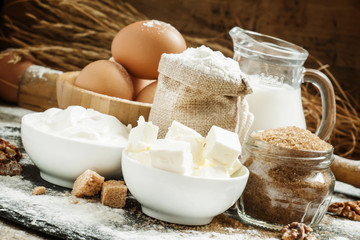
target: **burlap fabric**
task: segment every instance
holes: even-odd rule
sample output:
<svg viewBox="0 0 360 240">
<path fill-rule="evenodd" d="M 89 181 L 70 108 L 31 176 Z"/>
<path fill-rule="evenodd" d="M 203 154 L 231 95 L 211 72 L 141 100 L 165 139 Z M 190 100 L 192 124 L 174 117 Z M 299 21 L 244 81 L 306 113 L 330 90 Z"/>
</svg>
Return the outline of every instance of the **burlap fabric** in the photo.
<svg viewBox="0 0 360 240">
<path fill-rule="evenodd" d="M 164 137 L 173 120 L 177 120 L 179 122 L 198 131 L 201 135 L 206 136 L 211 127 L 214 125 L 245 135 L 240 137 L 241 142 L 251 126 L 253 116 L 248 110 L 247 103 L 244 96 L 252 91 L 248 84 L 246 79 L 239 74 L 237 79 L 227 79 L 221 72 L 208 74 L 209 70 L 191 66 L 184 62 L 184 64 L 175 59 L 169 54 L 163 54 L 160 61 L 158 71 L 159 71 L 158 84 L 149 118 L 155 125 L 159 126 L 159 138 Z"/>
</svg>

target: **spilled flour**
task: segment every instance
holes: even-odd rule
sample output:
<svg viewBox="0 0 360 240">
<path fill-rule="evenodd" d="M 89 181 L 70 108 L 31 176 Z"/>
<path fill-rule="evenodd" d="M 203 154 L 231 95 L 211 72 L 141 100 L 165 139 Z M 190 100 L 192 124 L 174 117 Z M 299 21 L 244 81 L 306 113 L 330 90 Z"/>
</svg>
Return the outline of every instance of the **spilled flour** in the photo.
<svg viewBox="0 0 360 240">
<path fill-rule="evenodd" d="M 42 230 L 47 233 L 62 237 L 73 239 L 183 239 L 202 239 L 206 238 L 219 239 L 239 239 L 239 230 L 230 228 L 226 229 L 227 233 L 199 231 L 195 228 L 190 227 L 187 229 L 183 226 L 176 229 L 175 225 L 171 224 L 167 227 L 165 223 L 159 224 L 154 219 L 139 217 L 139 212 L 135 210 L 132 218 L 130 211 L 119 209 L 110 208 L 99 203 L 97 199 L 82 199 L 67 195 L 66 190 L 62 191 L 57 191 L 48 188 L 46 195 L 32 195 L 32 191 L 35 186 L 32 182 L 27 180 L 20 176 L 10 177 L 0 176 L 0 212 L 6 211 L 22 224 L 26 226 Z M 264 235 L 255 230 L 247 229 L 242 231 L 241 235 L 242 239 L 263 239 Z M 149 224 L 154 223 L 154 227 L 145 227 L 145 229 L 139 229 L 146 223 L 139 223 L 147 220 Z M 277 239 L 279 238 L 270 236 L 266 239 Z M 16 216 L 20 216 L 24 221 L 18 219 Z"/>
<path fill-rule="evenodd" d="M 20 176 L 14 177 L 0 177 L 1 190 L 0 193 L 0 204 L 2 208 L 10 210 L 31 220 L 30 225 L 42 225 L 46 226 L 45 222 L 49 223 L 65 231 L 76 231 L 80 235 L 86 235 L 92 231 L 93 226 L 101 224 L 110 226 L 116 224 L 120 224 L 124 223 L 124 218 L 123 214 L 124 210 L 120 209 L 110 209 L 98 203 L 93 203 L 83 199 L 78 199 L 72 196 L 68 196 L 64 193 L 47 189 L 47 195 L 32 195 L 32 191 L 35 186 L 29 181 L 24 179 Z"/>
<path fill-rule="evenodd" d="M 192 227 L 166 223 L 146 216 L 142 212 L 139 204 L 130 194 L 124 209 L 117 209 L 104 206 L 99 202 L 99 198 L 89 199 L 76 198 L 67 194 L 71 190 L 54 186 L 42 180 L 39 175 L 39 171 L 33 164 L 23 148 L 20 135 L 20 120 L 22 115 L 30 112 L 18 107 L 2 106 L 0 101 L 0 137 L 18 146 L 24 155 L 20 162 L 23 168 L 23 172 L 21 176 L 10 177 L 6 176 L 0 176 L 0 217 L 16 222 L 24 226 L 64 239 L 93 239 L 112 240 L 131 239 L 159 240 L 164 239 L 168 240 L 219 239 L 223 240 L 254 239 L 280 239 L 280 233 L 247 226 L 236 220 L 236 213 L 232 210 L 218 216 L 209 225 Z M 344 218 L 336 217 L 327 214 L 318 227 L 314 229 L 317 239 L 335 239 L 340 240 L 359 239 L 360 233 L 360 222 L 351 221 Z M 46 195 L 32 195 L 33 188 L 37 186 L 43 186 L 47 188 Z M 351 199 L 345 195 L 335 194 L 333 201 L 345 201 Z"/>
</svg>

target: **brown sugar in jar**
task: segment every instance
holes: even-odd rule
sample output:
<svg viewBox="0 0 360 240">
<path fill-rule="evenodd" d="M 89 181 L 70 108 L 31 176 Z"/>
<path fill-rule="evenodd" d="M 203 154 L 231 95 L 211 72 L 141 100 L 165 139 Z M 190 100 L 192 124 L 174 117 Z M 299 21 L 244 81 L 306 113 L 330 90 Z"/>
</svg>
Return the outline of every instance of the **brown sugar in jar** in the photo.
<svg viewBox="0 0 360 240">
<path fill-rule="evenodd" d="M 278 230 L 284 225 L 293 222 L 302 222 L 311 226 L 318 224 L 321 220 L 326 212 L 333 192 L 335 179 L 329 167 L 334 159 L 332 146 L 319 138 L 309 131 L 295 127 L 285 127 L 283 128 L 271 129 L 260 132 L 255 132 L 248 138 L 243 147 L 242 162 L 250 171 L 249 179 L 246 187 L 238 203 L 238 210 L 240 219 L 244 222 L 253 225 Z"/>
</svg>

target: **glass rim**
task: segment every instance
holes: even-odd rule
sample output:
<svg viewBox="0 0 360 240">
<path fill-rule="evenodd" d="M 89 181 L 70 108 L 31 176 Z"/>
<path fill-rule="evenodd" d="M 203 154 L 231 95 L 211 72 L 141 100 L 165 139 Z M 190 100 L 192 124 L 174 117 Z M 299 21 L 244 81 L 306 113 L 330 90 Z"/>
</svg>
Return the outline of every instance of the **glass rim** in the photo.
<svg viewBox="0 0 360 240">
<path fill-rule="evenodd" d="M 245 141 L 244 147 L 249 147 L 252 149 L 264 150 L 263 151 L 262 155 L 267 156 L 271 158 L 275 158 L 279 160 L 289 160 L 293 159 L 302 160 L 310 162 L 317 161 L 324 161 L 328 160 L 331 164 L 334 159 L 334 155 L 333 153 L 334 149 L 332 145 L 330 149 L 322 151 L 310 150 L 306 150 L 292 149 L 274 145 L 265 141 L 258 139 L 253 137 L 254 133 L 261 132 L 264 130 L 259 130 L 253 132 L 247 136 L 247 138 Z"/>
<path fill-rule="evenodd" d="M 271 58 L 285 60 L 301 60 L 305 61 L 308 57 L 309 53 L 306 49 L 288 41 L 272 36 L 249 30 L 245 30 L 238 27 L 234 27 L 230 31 L 236 31 L 235 28 L 247 34 L 249 38 L 248 39 L 263 47 L 265 49 L 270 49 L 276 53 L 277 52 L 288 55 L 286 56 L 279 54 L 279 55 L 267 53 L 253 49 L 243 45 L 239 44 L 234 44 L 234 48 L 239 48 L 245 51 L 255 53 L 260 56 L 265 56 Z M 266 44 L 263 42 L 274 43 L 272 44 Z M 275 42 L 283 44 L 281 46 Z M 260 38 L 263 41 L 259 41 Z M 282 46 L 287 48 L 281 48 Z"/>
</svg>

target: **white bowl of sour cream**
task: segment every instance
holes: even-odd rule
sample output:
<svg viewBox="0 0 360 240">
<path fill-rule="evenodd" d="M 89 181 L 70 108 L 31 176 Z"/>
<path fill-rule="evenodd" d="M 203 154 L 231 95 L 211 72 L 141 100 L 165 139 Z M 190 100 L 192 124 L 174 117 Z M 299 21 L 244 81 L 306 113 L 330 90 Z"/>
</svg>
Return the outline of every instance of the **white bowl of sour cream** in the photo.
<svg viewBox="0 0 360 240">
<path fill-rule="evenodd" d="M 130 129 L 122 124 L 117 118 L 89 109 L 78 106 L 71 106 L 64 110 L 57 108 L 52 108 L 40 113 L 31 113 L 26 115 L 22 118 L 21 129 L 21 135 L 23 144 L 26 151 L 35 165 L 39 168 L 41 177 L 45 180 L 51 183 L 72 189 L 73 183 L 78 176 L 86 170 L 90 169 L 105 177 L 121 177 L 121 154 L 127 143 L 128 136 Z"/>
<path fill-rule="evenodd" d="M 149 166 L 129 157 L 128 152 L 124 150 L 122 158 L 122 164 L 123 176 L 128 188 L 131 193 L 141 205 L 143 213 L 151 217 L 172 223 L 187 225 L 204 225 L 210 223 L 214 217 L 230 208 L 238 199 L 241 195 L 246 185 L 249 175 L 248 169 L 244 166 L 230 178 L 215 178 L 191 176 L 174 173 Z"/>
</svg>

